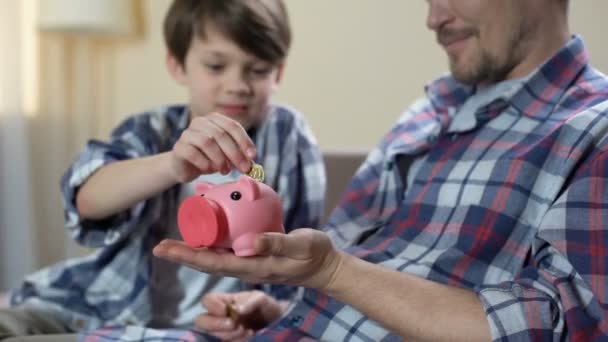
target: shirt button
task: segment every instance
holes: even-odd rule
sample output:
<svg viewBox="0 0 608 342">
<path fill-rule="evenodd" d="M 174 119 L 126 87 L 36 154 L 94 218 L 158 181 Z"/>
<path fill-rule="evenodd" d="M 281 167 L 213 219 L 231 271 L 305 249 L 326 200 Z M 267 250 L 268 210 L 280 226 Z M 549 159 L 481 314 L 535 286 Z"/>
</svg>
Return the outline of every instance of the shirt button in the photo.
<svg viewBox="0 0 608 342">
<path fill-rule="evenodd" d="M 290 321 L 291 325 L 295 327 L 299 326 L 303 322 L 303 318 L 300 316 L 298 315 L 290 317 Z"/>
</svg>

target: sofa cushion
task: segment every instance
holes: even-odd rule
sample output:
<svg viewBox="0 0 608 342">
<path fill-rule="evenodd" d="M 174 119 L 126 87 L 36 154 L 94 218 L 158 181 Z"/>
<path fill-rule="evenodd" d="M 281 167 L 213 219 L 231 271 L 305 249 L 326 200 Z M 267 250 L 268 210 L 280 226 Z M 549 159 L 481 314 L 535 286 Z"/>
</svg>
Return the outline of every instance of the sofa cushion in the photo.
<svg viewBox="0 0 608 342">
<path fill-rule="evenodd" d="M 7 293 L 4 293 L 0 292 L 0 308 L 4 308 L 8 307 L 9 299 L 9 297 Z"/>
<path fill-rule="evenodd" d="M 326 222 L 332 210 L 335 208 L 343 194 L 345 189 L 353 175 L 365 159 L 367 155 L 367 151 L 361 150 L 325 150 L 323 153 L 327 177 L 327 190 L 325 208 L 324 218 L 323 222 Z"/>
</svg>

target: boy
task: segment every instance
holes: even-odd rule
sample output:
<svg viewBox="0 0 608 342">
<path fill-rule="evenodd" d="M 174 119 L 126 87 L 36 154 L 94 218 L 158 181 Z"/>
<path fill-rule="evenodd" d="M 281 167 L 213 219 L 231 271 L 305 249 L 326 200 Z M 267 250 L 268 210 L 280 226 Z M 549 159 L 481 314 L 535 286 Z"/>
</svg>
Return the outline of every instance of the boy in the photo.
<svg viewBox="0 0 608 342">
<path fill-rule="evenodd" d="M 67 333 L 109 325 L 138 325 L 156 327 L 190 326 L 203 311 L 199 298 L 209 291 L 235 291 L 239 283 L 234 279 L 209 276 L 153 257 L 152 249 L 162 238 L 179 237 L 176 224 L 176 212 L 181 200 L 192 193 L 194 184 L 202 180 L 217 183 L 233 180 L 250 169 L 254 160 L 265 167 L 266 182 L 280 194 L 284 207 L 284 224 L 288 231 L 296 227 L 317 226 L 322 215 L 325 179 L 321 156 L 313 137 L 300 115 L 288 108 L 269 104 L 270 98 L 281 77 L 290 42 L 290 30 L 286 11 L 282 0 L 175 0 L 165 17 L 164 32 L 168 52 L 167 67 L 173 78 L 189 90 L 189 106 L 167 106 L 131 117 L 114 130 L 110 142 L 91 141 L 64 176 L 62 182 L 66 211 L 66 227 L 79 243 L 98 249 L 93 255 L 63 263 L 29 276 L 13 294 L 11 311 L 0 313 L 0 335 Z M 28 321 L 43 322 L 38 326 L 31 328 Z"/>
</svg>

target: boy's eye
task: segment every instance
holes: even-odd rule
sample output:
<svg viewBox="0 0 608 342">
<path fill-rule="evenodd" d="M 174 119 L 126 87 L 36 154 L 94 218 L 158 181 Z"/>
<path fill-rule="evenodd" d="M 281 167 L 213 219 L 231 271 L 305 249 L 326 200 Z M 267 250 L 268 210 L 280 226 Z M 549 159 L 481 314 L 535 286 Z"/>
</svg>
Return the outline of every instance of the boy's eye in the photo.
<svg viewBox="0 0 608 342">
<path fill-rule="evenodd" d="M 206 68 L 214 72 L 218 72 L 223 70 L 224 66 L 225 65 L 219 64 L 205 64 Z"/>
<path fill-rule="evenodd" d="M 265 76 L 269 74 L 272 70 L 272 67 L 256 67 L 250 69 L 250 73 L 251 73 L 256 76 Z"/>
</svg>

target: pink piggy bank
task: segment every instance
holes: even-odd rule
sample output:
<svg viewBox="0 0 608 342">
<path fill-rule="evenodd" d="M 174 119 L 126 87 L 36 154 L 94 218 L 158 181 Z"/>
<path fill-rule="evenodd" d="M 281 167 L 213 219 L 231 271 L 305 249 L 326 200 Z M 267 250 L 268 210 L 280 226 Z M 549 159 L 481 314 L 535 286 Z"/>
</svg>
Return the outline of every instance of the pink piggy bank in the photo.
<svg viewBox="0 0 608 342">
<path fill-rule="evenodd" d="M 218 185 L 207 183 L 200 183 L 195 186 L 195 195 L 187 197 L 181 204 L 178 211 L 178 224 L 179 230 L 186 244 L 192 247 L 206 247 L 222 249 L 232 249 L 237 256 L 254 256 L 254 239 L 257 234 L 265 232 L 285 232 L 282 220 L 282 205 L 278 194 L 268 185 L 258 182 L 247 176 L 241 176 L 239 180 Z"/>
</svg>

